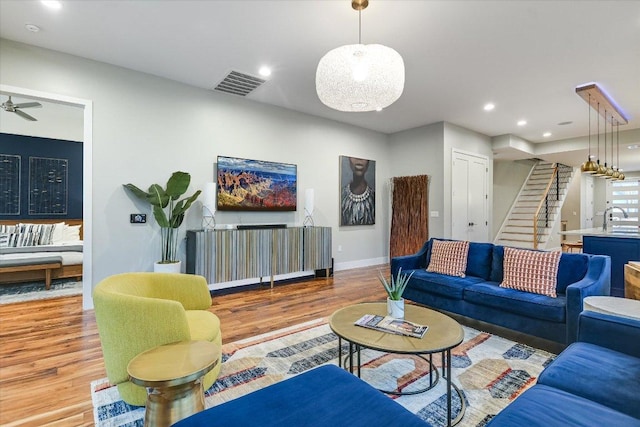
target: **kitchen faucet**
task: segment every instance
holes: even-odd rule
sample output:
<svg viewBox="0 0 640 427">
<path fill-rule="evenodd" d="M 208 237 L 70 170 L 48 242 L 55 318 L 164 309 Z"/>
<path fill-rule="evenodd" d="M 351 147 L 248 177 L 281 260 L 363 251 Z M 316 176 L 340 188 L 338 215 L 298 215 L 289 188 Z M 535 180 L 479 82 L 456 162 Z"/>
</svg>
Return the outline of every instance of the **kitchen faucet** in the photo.
<svg viewBox="0 0 640 427">
<path fill-rule="evenodd" d="M 603 224 L 602 229 L 605 233 L 607 230 L 607 212 L 611 210 L 616 209 L 620 210 L 623 214 L 624 218 L 628 218 L 628 213 L 622 208 L 618 206 L 612 206 L 604 210 L 603 217 Z"/>
</svg>

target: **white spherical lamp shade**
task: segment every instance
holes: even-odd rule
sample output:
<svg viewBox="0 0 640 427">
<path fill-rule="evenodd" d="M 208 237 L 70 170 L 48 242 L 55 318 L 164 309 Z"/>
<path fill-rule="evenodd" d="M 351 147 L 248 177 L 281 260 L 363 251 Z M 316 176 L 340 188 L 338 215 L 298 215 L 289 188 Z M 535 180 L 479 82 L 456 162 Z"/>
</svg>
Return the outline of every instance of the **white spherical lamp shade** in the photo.
<svg viewBox="0 0 640 427">
<path fill-rule="evenodd" d="M 314 189 L 306 189 L 305 192 L 305 210 L 307 215 L 312 215 L 314 210 Z"/>
<path fill-rule="evenodd" d="M 402 57 L 394 50 L 386 46 L 375 44 L 370 45 L 356 44 L 343 46 L 332 50 L 322 57 L 318 65 L 316 75 L 316 88 L 319 99 L 330 108 L 346 112 L 362 112 L 378 110 L 387 107 L 396 101 L 403 92 L 405 76 L 404 63 Z"/>
</svg>

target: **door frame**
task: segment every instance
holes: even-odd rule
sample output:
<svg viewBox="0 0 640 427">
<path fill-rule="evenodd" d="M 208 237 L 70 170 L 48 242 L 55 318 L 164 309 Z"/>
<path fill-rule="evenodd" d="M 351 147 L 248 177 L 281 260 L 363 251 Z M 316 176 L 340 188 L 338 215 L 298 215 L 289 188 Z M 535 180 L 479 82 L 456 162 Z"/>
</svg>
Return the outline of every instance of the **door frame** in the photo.
<svg viewBox="0 0 640 427">
<path fill-rule="evenodd" d="M 93 142 L 92 133 L 93 101 L 64 95 L 8 85 L 0 83 L 0 94 L 24 96 L 38 100 L 46 101 L 83 108 L 83 285 L 82 302 L 83 310 L 93 309 L 92 292 L 92 197 L 92 152 Z"/>
</svg>

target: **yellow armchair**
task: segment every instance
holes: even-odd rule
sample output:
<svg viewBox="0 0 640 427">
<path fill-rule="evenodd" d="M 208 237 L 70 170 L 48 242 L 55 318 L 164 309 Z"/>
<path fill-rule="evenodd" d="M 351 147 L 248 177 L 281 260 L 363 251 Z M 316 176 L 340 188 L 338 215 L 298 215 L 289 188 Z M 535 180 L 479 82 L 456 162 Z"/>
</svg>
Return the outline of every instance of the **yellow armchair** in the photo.
<svg viewBox="0 0 640 427">
<path fill-rule="evenodd" d="M 146 350 L 168 343 L 191 340 L 205 340 L 221 345 L 222 341 L 219 318 L 209 311 L 212 301 L 206 281 L 202 276 L 166 273 L 125 273 L 109 277 L 101 281 L 94 289 L 93 296 L 96 318 L 108 378 L 111 384 L 116 384 L 123 400 L 131 405 L 144 406 L 146 401 L 146 388 L 131 383 L 128 378 L 127 365 L 132 358 Z M 215 382 L 220 371 L 220 363 L 204 377 L 203 384 L 205 391 Z"/>
</svg>

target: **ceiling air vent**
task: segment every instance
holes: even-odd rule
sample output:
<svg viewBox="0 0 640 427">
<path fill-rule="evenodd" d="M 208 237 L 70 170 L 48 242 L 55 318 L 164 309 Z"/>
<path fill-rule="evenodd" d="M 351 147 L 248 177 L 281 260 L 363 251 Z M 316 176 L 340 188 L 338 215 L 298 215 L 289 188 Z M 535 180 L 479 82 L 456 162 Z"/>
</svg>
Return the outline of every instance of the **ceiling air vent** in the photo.
<svg viewBox="0 0 640 427">
<path fill-rule="evenodd" d="M 214 89 L 214 90 L 232 94 L 242 96 L 246 96 L 259 86 L 266 82 L 266 80 L 236 71 L 231 71 Z"/>
</svg>

